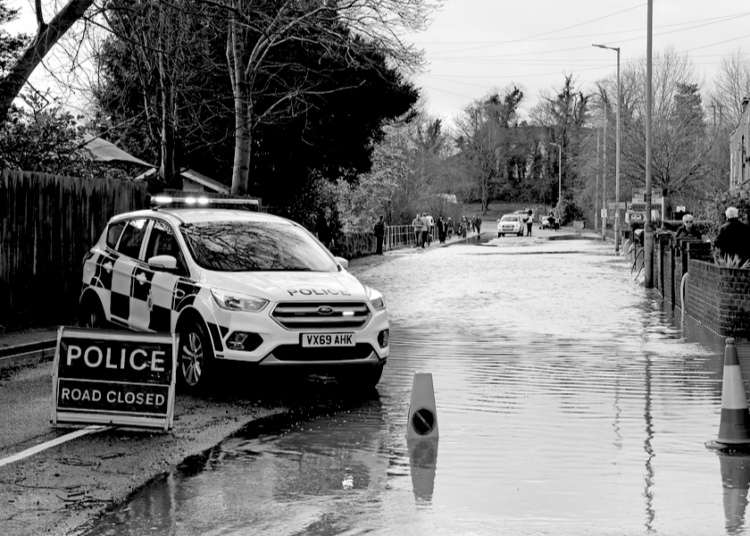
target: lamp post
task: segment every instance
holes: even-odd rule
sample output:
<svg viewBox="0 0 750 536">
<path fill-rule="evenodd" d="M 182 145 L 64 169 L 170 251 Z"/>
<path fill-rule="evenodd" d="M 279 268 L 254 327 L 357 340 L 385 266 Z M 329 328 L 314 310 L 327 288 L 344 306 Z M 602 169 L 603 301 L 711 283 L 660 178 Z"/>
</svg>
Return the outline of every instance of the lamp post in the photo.
<svg viewBox="0 0 750 536">
<path fill-rule="evenodd" d="M 559 181 L 558 190 L 558 206 L 562 209 L 561 202 L 562 197 L 561 194 L 561 145 L 550 141 L 550 145 L 557 146 L 559 151 L 558 166 L 558 177 Z M 559 213 L 557 217 L 560 217 Z"/>
<path fill-rule="evenodd" d="M 621 98 L 620 71 L 620 47 L 610 47 L 599 44 L 593 44 L 592 46 L 616 51 L 617 55 L 617 99 L 616 122 L 616 175 L 615 180 L 616 184 L 615 189 L 615 218 L 614 223 L 615 245 L 615 252 L 619 253 L 620 244 L 619 221 L 619 190 L 620 168 L 620 120 Z"/>
</svg>

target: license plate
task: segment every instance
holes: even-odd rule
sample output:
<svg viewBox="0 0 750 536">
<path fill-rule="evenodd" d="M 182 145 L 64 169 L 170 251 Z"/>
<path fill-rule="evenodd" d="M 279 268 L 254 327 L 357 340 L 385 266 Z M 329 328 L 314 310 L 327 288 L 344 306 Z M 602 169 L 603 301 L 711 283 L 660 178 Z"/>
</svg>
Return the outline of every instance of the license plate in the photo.
<svg viewBox="0 0 750 536">
<path fill-rule="evenodd" d="M 340 347 L 355 346 L 354 333 L 331 333 L 327 334 L 302 334 L 302 347 Z"/>
</svg>

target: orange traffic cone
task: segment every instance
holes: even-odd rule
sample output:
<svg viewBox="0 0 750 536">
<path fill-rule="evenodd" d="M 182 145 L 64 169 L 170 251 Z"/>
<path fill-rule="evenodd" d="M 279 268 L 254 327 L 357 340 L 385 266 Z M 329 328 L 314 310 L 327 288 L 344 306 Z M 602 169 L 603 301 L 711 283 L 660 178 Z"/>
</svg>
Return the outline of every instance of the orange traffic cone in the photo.
<svg viewBox="0 0 750 536">
<path fill-rule="evenodd" d="M 706 447 L 719 450 L 746 446 L 750 446 L 750 413 L 748 409 L 747 401 L 734 339 L 729 337 L 726 341 L 722 391 L 722 400 L 720 428 L 717 440 L 707 442 Z"/>
</svg>

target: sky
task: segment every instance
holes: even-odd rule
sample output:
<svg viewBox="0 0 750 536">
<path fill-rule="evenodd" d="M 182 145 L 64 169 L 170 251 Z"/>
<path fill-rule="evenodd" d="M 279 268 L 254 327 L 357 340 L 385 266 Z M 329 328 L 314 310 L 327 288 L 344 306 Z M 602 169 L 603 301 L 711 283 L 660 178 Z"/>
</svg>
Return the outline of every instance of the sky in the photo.
<svg viewBox="0 0 750 536">
<path fill-rule="evenodd" d="M 524 89 L 526 111 L 538 103 L 540 90 L 561 87 L 566 74 L 573 74 L 579 88 L 592 90 L 596 81 L 616 73 L 617 55 L 615 51 L 591 47 L 594 43 L 621 48 L 621 69 L 627 63 L 645 57 L 647 48 L 647 2 L 635 0 L 612 1 L 592 0 L 447 0 L 441 11 L 434 13 L 432 23 L 426 32 L 408 36 L 407 40 L 425 51 L 428 64 L 424 73 L 414 78 L 416 85 L 420 87 L 430 114 L 450 122 L 465 106 L 489 93 L 492 88 L 501 89 L 513 83 Z M 741 48 L 750 62 L 750 1 L 742 0 L 653 0 L 653 53 L 671 46 L 678 53 L 688 53 L 698 74 L 709 84 L 723 57 Z"/>
<path fill-rule="evenodd" d="M 428 31 L 405 36 L 405 40 L 424 50 L 427 64 L 424 72 L 413 78 L 424 96 L 429 113 L 450 123 L 471 102 L 488 94 L 493 88 L 501 89 L 511 84 L 521 87 L 526 95 L 521 107 L 523 113 L 538 103 L 540 91 L 561 87 L 566 74 L 573 74 L 578 88 L 592 91 L 595 82 L 616 72 L 617 52 L 591 47 L 594 43 L 621 48 L 621 66 L 646 56 L 647 2 L 636 0 L 607 1 L 599 0 L 445 0 L 442 9 L 434 13 Z M 675 51 L 689 54 L 698 74 L 704 77 L 706 90 L 723 57 L 741 48 L 750 62 L 750 1 L 744 0 L 653 0 L 653 53 L 671 46 Z M 8 29 L 34 33 L 35 23 L 29 0 L 9 0 L 8 5 L 23 8 L 23 18 Z"/>
</svg>

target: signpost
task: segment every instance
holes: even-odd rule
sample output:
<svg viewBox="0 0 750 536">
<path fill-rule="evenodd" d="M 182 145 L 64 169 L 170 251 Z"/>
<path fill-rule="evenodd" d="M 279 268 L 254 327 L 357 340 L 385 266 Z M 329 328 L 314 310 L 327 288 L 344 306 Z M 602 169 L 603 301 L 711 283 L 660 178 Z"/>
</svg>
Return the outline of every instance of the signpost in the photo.
<svg viewBox="0 0 750 536">
<path fill-rule="evenodd" d="M 53 369 L 53 424 L 66 423 L 105 424 L 170 430 L 173 424 L 177 349 L 177 336 L 173 334 L 153 334 L 60 327 Z"/>
</svg>

